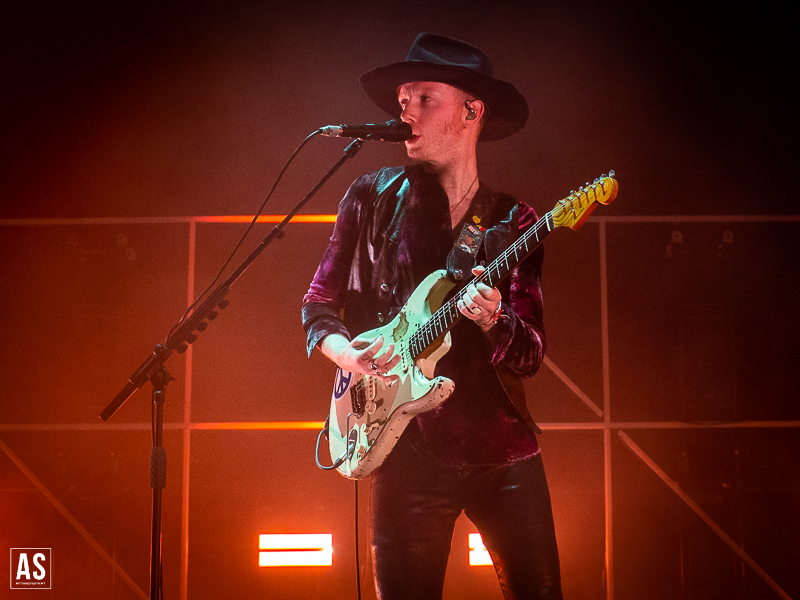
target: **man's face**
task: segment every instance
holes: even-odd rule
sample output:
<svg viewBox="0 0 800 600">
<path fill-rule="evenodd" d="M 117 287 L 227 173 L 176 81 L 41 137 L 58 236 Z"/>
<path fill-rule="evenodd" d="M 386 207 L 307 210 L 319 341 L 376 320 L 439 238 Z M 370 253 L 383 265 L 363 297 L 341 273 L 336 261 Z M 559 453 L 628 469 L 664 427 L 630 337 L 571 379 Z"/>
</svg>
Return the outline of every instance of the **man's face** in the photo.
<svg viewBox="0 0 800 600">
<path fill-rule="evenodd" d="M 398 87 L 398 100 L 402 109 L 401 120 L 411 125 L 414 136 L 405 142 L 408 156 L 434 165 L 447 163 L 462 152 L 462 147 L 466 139 L 463 121 L 466 110 L 463 104 L 463 93 L 449 85 L 436 82 L 411 82 Z"/>
</svg>

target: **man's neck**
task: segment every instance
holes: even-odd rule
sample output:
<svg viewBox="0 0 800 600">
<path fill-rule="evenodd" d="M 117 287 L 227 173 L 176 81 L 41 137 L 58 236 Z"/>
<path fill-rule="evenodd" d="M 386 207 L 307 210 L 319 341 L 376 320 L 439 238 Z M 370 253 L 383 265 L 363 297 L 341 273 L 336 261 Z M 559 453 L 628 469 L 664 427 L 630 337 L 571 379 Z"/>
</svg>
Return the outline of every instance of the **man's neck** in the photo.
<svg viewBox="0 0 800 600">
<path fill-rule="evenodd" d="M 427 169 L 434 171 L 440 184 L 446 193 L 449 199 L 451 214 L 458 210 L 464 205 L 468 206 L 479 186 L 476 159 L 474 152 L 460 160 L 441 165 L 426 165 Z"/>
</svg>

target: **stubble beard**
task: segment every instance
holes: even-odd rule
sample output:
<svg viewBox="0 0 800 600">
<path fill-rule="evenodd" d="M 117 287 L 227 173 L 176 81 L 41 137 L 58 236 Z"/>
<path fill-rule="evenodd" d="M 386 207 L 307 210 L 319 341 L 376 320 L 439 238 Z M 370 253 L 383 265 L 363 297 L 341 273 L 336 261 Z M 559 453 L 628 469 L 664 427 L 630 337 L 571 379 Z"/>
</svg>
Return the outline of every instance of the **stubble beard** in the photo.
<svg viewBox="0 0 800 600">
<path fill-rule="evenodd" d="M 460 143 L 459 139 L 463 132 L 463 129 L 458 111 L 453 111 L 452 117 L 443 123 L 438 132 L 435 147 L 429 149 L 420 155 L 416 156 L 412 156 L 411 149 L 406 149 L 410 158 L 415 158 L 425 163 L 435 167 L 445 164 L 450 154 L 455 143 Z"/>
</svg>

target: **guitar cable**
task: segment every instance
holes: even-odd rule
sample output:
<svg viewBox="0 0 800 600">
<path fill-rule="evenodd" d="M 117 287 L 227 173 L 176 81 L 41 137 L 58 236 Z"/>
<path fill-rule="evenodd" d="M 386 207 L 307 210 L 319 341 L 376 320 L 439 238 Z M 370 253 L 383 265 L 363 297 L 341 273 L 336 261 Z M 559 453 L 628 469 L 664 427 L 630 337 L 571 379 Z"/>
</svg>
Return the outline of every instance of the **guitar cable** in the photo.
<svg viewBox="0 0 800 600">
<path fill-rule="evenodd" d="M 337 468 L 349 458 L 351 458 L 354 450 L 354 444 L 349 441 L 347 449 L 332 465 L 328 466 L 321 464 L 319 458 L 319 448 L 323 434 L 327 440 L 328 438 L 329 425 L 330 419 L 330 414 L 326 419 L 323 429 L 319 432 L 316 443 L 315 456 L 315 460 L 318 467 L 323 470 L 332 470 Z"/>
<path fill-rule="evenodd" d="M 357 585 L 357 599 L 361 600 L 360 556 L 359 547 L 359 503 L 358 480 L 354 478 L 354 531 L 355 553 L 356 587 Z M 316 443 L 315 460 L 318 467 L 323 470 L 332 470 L 337 468 L 346 460 L 352 456 L 355 444 L 348 441 L 348 448 L 331 466 L 321 465 L 319 458 L 319 449 L 321 440 L 324 434 L 327 440 L 330 420 L 330 414 L 326 419 L 323 429 L 319 432 Z"/>
<path fill-rule="evenodd" d="M 357 599 L 361 600 L 361 590 L 360 567 L 359 538 L 359 505 L 358 480 L 354 479 L 354 508 L 355 548 L 355 563 L 356 575 L 357 595 Z"/>
<path fill-rule="evenodd" d="M 323 470 L 331 470 L 336 469 L 353 456 L 355 449 L 355 441 L 348 439 L 347 449 L 345 451 L 341 456 L 334 461 L 332 465 L 328 466 L 321 464 L 319 460 L 319 449 L 322 437 L 325 436 L 326 440 L 329 439 L 328 432 L 329 430 L 330 416 L 329 414 L 325 421 L 323 428 L 319 433 L 317 438 L 315 450 L 315 460 L 318 467 Z"/>
</svg>

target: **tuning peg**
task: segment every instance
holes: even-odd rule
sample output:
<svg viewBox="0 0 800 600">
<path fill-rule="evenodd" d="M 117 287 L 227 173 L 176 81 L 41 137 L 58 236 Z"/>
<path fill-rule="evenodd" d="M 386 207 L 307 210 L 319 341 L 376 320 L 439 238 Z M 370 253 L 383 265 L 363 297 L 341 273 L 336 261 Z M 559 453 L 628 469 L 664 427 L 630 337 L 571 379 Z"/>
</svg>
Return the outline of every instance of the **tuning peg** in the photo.
<svg viewBox="0 0 800 600">
<path fill-rule="evenodd" d="M 225 299 L 226 300 L 222 300 L 218 305 L 219 308 L 225 310 L 223 309 L 227 308 L 230 303 L 229 300 Z"/>
<path fill-rule="evenodd" d="M 208 326 L 208 323 L 204 321 L 197 326 L 197 330 L 201 332 L 205 330 Z"/>
<path fill-rule="evenodd" d="M 218 312 L 216 311 L 211 311 L 208 315 L 208 320 L 212 321 L 217 318 L 218 314 Z"/>
<path fill-rule="evenodd" d="M 186 336 L 186 341 L 187 339 L 188 344 L 190 344 L 194 343 L 197 339 L 197 335 L 193 334 L 190 334 Z"/>
<path fill-rule="evenodd" d="M 181 344 L 177 349 L 177 353 L 180 354 L 184 353 L 188 349 L 188 345 L 184 343 L 185 344 Z"/>
</svg>

